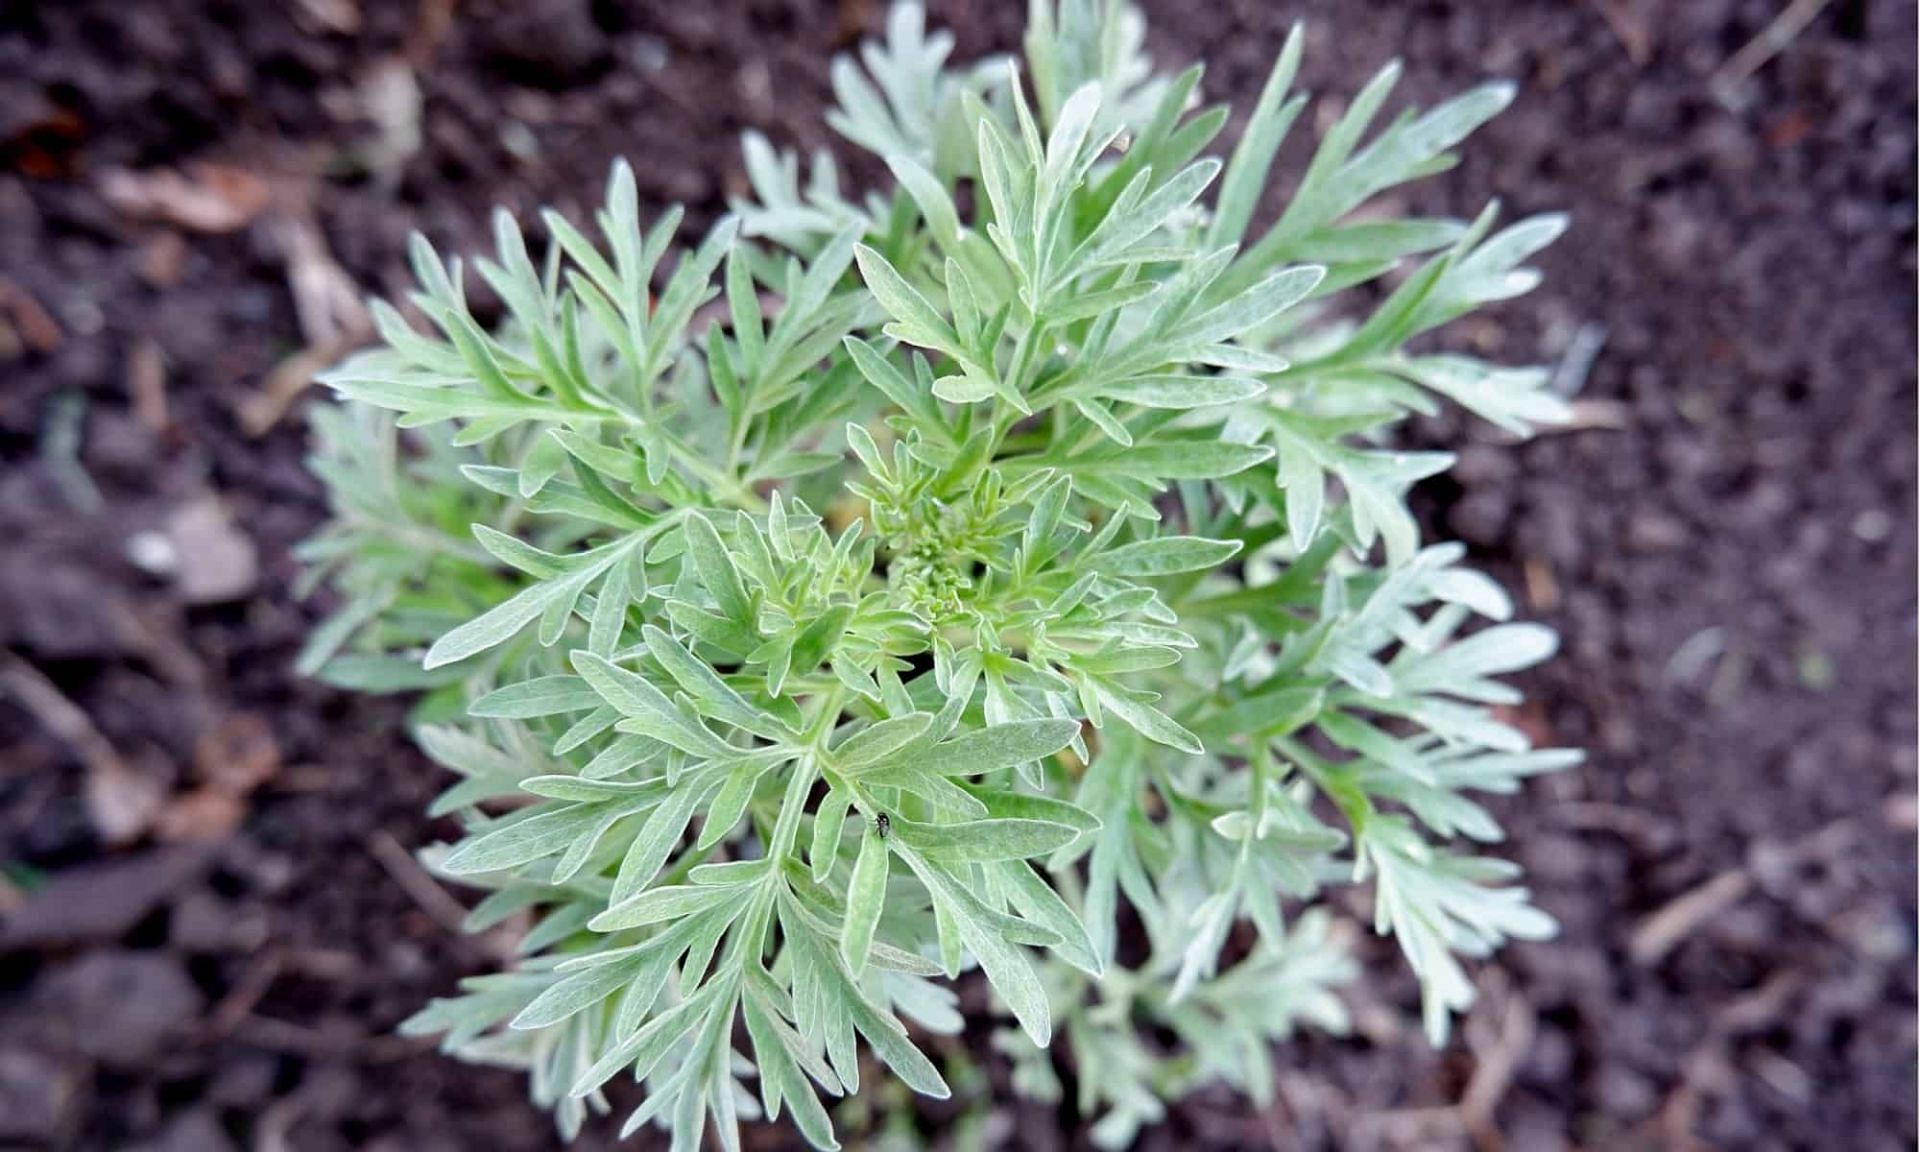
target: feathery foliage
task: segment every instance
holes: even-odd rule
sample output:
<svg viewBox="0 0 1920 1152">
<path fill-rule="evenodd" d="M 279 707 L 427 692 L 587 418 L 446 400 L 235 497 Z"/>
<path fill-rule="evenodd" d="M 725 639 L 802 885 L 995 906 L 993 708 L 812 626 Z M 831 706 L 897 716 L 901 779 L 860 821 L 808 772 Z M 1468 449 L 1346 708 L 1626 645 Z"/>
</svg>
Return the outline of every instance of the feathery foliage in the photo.
<svg viewBox="0 0 1920 1152">
<path fill-rule="evenodd" d="M 436 803 L 466 834 L 430 862 L 486 893 L 468 927 L 524 924 L 516 967 L 476 978 L 408 1023 L 465 1058 L 518 1065 L 570 1135 L 617 1075 L 645 1084 L 627 1131 L 658 1122 L 689 1150 L 710 1126 L 733 1148 L 740 1116 L 788 1116 L 811 1143 L 836 1146 L 827 1104 L 877 1068 L 924 1094 L 949 1091 L 925 1037 L 960 1028 L 950 981 L 977 966 L 1016 1028 L 999 1037 L 1024 1092 L 1059 1093 L 1046 1045 L 1064 1040 L 1099 1140 L 1119 1145 L 1181 1093 L 1221 1080 L 1261 1099 L 1270 1090 L 1269 1045 L 1300 1027 L 1343 1028 L 1337 986 L 1354 976 L 1336 920 L 1312 904 L 1327 886 L 1369 882 L 1376 918 L 1420 977 L 1434 1040 L 1474 995 L 1461 960 L 1552 931 L 1503 861 L 1476 853 L 1501 830 L 1474 798 L 1574 762 L 1577 752 L 1536 749 L 1493 709 L 1519 699 L 1499 678 L 1551 655 L 1552 633 L 1508 620 L 1509 599 L 1448 544 L 1423 545 L 1403 497 L 1451 457 L 1393 447 L 1394 426 L 1449 400 L 1517 434 L 1565 415 L 1542 373 L 1409 346 L 1418 336 L 1536 283 L 1524 261 L 1561 231 L 1561 219 L 1383 219 L 1365 210 L 1382 191 L 1450 168 L 1455 146 L 1511 99 L 1503 83 L 1381 120 L 1397 71 L 1381 71 L 1324 134 L 1277 220 L 1253 224 L 1276 155 L 1308 101 L 1293 89 L 1302 36 L 1289 37 L 1236 147 L 1212 154 L 1227 111 L 1198 105 L 1199 67 L 1168 78 L 1149 67 L 1137 14 L 1098 0 L 1035 0 L 1022 62 L 957 69 L 911 3 L 893 10 L 885 41 L 835 65 L 833 128 L 886 163 L 895 186 L 849 199 L 828 156 L 802 161 L 748 136 L 750 197 L 702 237 L 683 238 L 678 210 L 643 221 L 631 170 L 619 164 L 593 222 L 546 215 L 539 254 L 501 213 L 495 254 L 472 265 L 509 317 L 491 332 L 469 310 L 467 269 L 415 241 L 413 315 L 376 305 L 383 343 L 326 377 L 345 403 L 316 415 L 317 457 L 336 515 L 304 557 L 340 599 L 302 659 L 323 680 L 370 692 L 419 691 L 417 742 L 458 779 Z"/>
</svg>

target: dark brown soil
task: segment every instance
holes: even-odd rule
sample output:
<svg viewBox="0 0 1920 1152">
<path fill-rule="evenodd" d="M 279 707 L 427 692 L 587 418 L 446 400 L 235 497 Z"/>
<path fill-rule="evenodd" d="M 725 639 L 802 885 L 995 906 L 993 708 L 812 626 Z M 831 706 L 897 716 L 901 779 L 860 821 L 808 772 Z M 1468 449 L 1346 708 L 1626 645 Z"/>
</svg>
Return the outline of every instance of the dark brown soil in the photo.
<svg viewBox="0 0 1920 1152">
<path fill-rule="evenodd" d="M 251 436 L 266 379 L 306 341 L 288 286 L 288 222 L 305 217 L 362 290 L 400 287 L 405 235 L 420 227 L 448 251 L 481 243 L 487 206 L 590 205 L 613 156 L 632 156 L 650 205 L 685 199 L 706 220 L 741 183 L 737 131 L 819 146 L 828 54 L 880 20 L 879 0 L 297 2 L 0 2 L 0 966 L 0 1148 L 538 1149 L 557 1142 L 512 1075 L 457 1066 L 389 1034 L 395 1021 L 492 959 L 494 943 L 452 936 L 394 858 L 435 835 L 420 811 L 439 781 L 399 732 L 400 706 L 322 690 L 289 669 L 312 612 L 293 598 L 290 548 L 318 523 L 322 494 L 303 470 L 300 409 Z M 1515 449 L 1459 425 L 1425 431 L 1471 441 L 1458 474 L 1423 494 L 1429 522 L 1461 537 L 1566 639 L 1523 716 L 1545 737 L 1592 748 L 1591 762 L 1507 805 L 1513 840 L 1562 936 L 1506 953 L 1460 1043 L 1435 1053 L 1403 1021 L 1411 990 L 1382 950 L 1355 1002 L 1359 1035 L 1290 1047 L 1273 1108 L 1203 1096 L 1146 1139 L 1152 1146 L 1893 1149 L 1914 1145 L 1915 1121 L 1915 15 L 1899 0 L 1837 1 L 1725 102 L 1709 79 L 1784 6 L 1774 0 L 1150 4 L 1162 61 L 1209 60 L 1208 90 L 1247 108 L 1289 20 L 1309 20 L 1308 82 L 1341 97 L 1396 53 L 1426 99 L 1492 73 L 1521 81 L 1519 105 L 1476 140 L 1462 169 L 1413 194 L 1416 206 L 1469 214 L 1496 192 L 1516 211 L 1570 208 L 1574 229 L 1546 258 L 1547 287 L 1463 336 L 1513 360 L 1556 358 L 1605 334 L 1581 395 L 1588 427 Z M 258 177 L 272 202 L 247 225 L 217 234 L 141 219 L 108 173 L 204 162 L 234 169 L 214 207 L 249 214 Z M 1042 1148 L 1080 1145 L 1076 1116 L 1020 1106 L 984 1082 L 966 1100 L 998 1138 Z M 418 150 L 383 151 L 362 99 L 376 77 L 412 74 L 423 99 Z M 1022 5 L 939 5 L 967 54 L 1015 46 Z M 181 575 L 142 571 L 169 519 L 214 496 L 232 528 L 174 525 Z"/>
</svg>

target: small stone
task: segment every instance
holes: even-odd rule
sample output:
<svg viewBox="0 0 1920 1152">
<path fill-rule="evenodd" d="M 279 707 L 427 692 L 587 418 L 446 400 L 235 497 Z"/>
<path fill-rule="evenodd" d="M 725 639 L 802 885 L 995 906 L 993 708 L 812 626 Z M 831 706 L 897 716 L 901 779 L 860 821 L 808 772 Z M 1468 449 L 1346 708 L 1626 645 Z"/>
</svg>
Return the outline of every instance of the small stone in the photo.
<svg viewBox="0 0 1920 1152">
<path fill-rule="evenodd" d="M 362 1080 L 351 1067 L 333 1061 L 311 1064 L 302 1080 L 300 1090 L 307 1117 L 325 1122 L 345 1118 L 351 1115 L 362 1094 Z"/>
<path fill-rule="evenodd" d="M 1885 510 L 1874 508 L 1861 511 L 1853 518 L 1850 527 L 1856 537 L 1864 542 L 1875 543 L 1884 541 L 1890 537 L 1893 527 L 1893 519 Z"/>
<path fill-rule="evenodd" d="M 224 1128 L 209 1109 L 196 1109 L 182 1114 L 171 1121 L 153 1138 L 128 1147 L 126 1152 L 236 1152 L 236 1147 Z"/>
<path fill-rule="evenodd" d="M 83 1061 L 34 1047 L 0 1047 L 0 1146 L 63 1147 L 67 1145 L 82 1113 L 91 1078 Z"/>
<path fill-rule="evenodd" d="M 1505 539 L 1511 518 L 1513 505 L 1509 493 L 1499 486 L 1472 490 L 1449 510 L 1449 524 L 1465 542 L 1483 546 L 1496 545 Z"/>
<path fill-rule="evenodd" d="M 1659 512 L 1640 510 L 1631 515 L 1627 528 L 1627 543 L 1630 548 L 1643 553 L 1658 553 L 1674 551 L 1687 543 L 1689 535 L 1686 525 L 1674 517 Z"/>
<path fill-rule="evenodd" d="M 243 908 L 202 888 L 190 894 L 178 904 L 171 917 L 169 941 L 173 948 L 190 953 L 250 952 L 266 942 L 269 930 L 266 918 L 257 911 Z"/>
<path fill-rule="evenodd" d="M 112 610 L 117 592 L 97 569 L 39 546 L 10 539 L 0 550 L 0 641 L 49 660 L 72 660 L 119 656 L 129 647 L 125 629 L 115 622 Z"/>
<path fill-rule="evenodd" d="M 1755 165 L 1758 152 L 1756 142 L 1742 119 L 1734 117 L 1713 117 L 1708 119 L 1700 132 L 1697 146 L 1705 157 L 1715 166 L 1726 173 L 1736 175 L 1751 171 Z"/>
<path fill-rule="evenodd" d="M 608 55 L 610 44 L 594 20 L 589 0 L 528 0 L 523 4 L 509 5 L 501 17 L 484 25 L 484 48 L 493 65 L 514 81 L 561 89 L 580 80 Z"/>
<path fill-rule="evenodd" d="M 134 533 L 128 538 L 125 549 L 128 560 L 137 568 L 151 576 L 169 577 L 178 569 L 179 558 L 172 540 L 163 532 L 149 530 Z"/>
<path fill-rule="evenodd" d="M 1569 837 L 1542 833 L 1528 845 L 1526 857 L 1530 877 L 1538 884 L 1576 887 L 1588 877 L 1590 869 L 1590 855 L 1579 841 Z"/>
<path fill-rule="evenodd" d="M 1499 485 L 1511 481 L 1517 470 L 1512 453 L 1503 448 L 1498 450 L 1482 445 L 1473 444 L 1465 447 L 1459 453 L 1453 475 L 1463 486 L 1470 488 L 1483 485 Z"/>
<path fill-rule="evenodd" d="M 96 832 L 107 845 L 119 847 L 137 842 L 151 826 L 166 801 L 171 781 L 166 767 L 152 762 L 129 764 L 116 757 L 103 757 L 88 765 L 83 792 L 89 819 Z"/>
<path fill-rule="evenodd" d="M 138 483 L 151 476 L 160 465 L 158 437 L 138 420 L 122 411 L 97 409 L 89 413 L 86 449 L 86 462 L 91 473 L 97 477 L 109 477 L 127 483 Z"/>
<path fill-rule="evenodd" d="M 231 862 L 237 870 L 243 871 L 253 892 L 266 896 L 278 895 L 288 890 L 300 872 L 291 858 L 283 854 L 260 848 L 248 838 L 242 836 L 230 843 Z"/>
<path fill-rule="evenodd" d="M 39 988 L 36 998 L 67 1033 L 66 1040 L 78 1051 L 113 1068 L 136 1068 L 153 1062 L 203 1009 L 203 997 L 175 957 L 155 952 L 95 951 L 53 972 Z"/>
<path fill-rule="evenodd" d="M 1536 1081 L 1551 1083 L 1562 1081 L 1570 1072 L 1575 1064 L 1575 1045 L 1565 1030 L 1549 1025 L 1542 1027 L 1528 1051 L 1522 1065 L 1525 1075 Z"/>
<path fill-rule="evenodd" d="M 255 1112 L 273 1098 L 279 1073 L 278 1058 L 259 1052 L 236 1052 L 233 1056 L 222 1058 L 217 1064 L 206 1092 L 206 1099 L 213 1104 Z"/>
<path fill-rule="evenodd" d="M 1595 1092 L 1606 1115 L 1623 1120 L 1636 1120 L 1648 1114 L 1658 1102 L 1659 1096 L 1653 1085 L 1644 1076 L 1617 1065 L 1607 1065 L 1599 1075 Z"/>
<path fill-rule="evenodd" d="M 1512 1152 L 1559 1152 L 1567 1146 L 1564 1116 L 1556 1110 L 1531 1100 L 1524 1100 L 1514 1108 L 1512 1118 L 1502 1126 L 1505 1147 Z"/>
</svg>

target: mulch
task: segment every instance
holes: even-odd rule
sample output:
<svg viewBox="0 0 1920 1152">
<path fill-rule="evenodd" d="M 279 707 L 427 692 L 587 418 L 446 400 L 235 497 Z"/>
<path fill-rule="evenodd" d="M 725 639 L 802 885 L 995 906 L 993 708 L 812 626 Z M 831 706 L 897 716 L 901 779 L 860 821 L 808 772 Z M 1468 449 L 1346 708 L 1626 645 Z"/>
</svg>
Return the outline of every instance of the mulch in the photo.
<svg viewBox="0 0 1920 1152">
<path fill-rule="evenodd" d="M 421 228 L 446 252 L 481 247 L 489 206 L 588 208 L 613 156 L 633 157 L 647 209 L 682 200 L 703 223 L 744 187 L 736 134 L 755 126 L 782 144 L 825 148 L 826 59 L 883 18 L 878 0 L 754 0 L 666 6 L 616 0 L 0 3 L 0 902 L 0 1148 L 546 1149 L 558 1142 L 513 1075 L 449 1063 L 391 1029 L 421 1002 L 499 961 L 500 941 L 450 934 L 448 904 L 408 871 L 407 850 L 446 832 L 421 814 L 441 781 L 401 735 L 403 704 L 325 690 L 290 669 L 317 606 L 295 599 L 292 549 L 324 516 L 323 494 L 303 468 L 302 381 L 354 335 L 353 293 L 403 290 L 405 236 Z M 1152 47 L 1165 64 L 1208 60 L 1207 92 L 1247 110 L 1291 19 L 1309 21 L 1305 82 L 1336 107 L 1382 62 L 1404 56 L 1407 94 L 1427 101 L 1493 73 L 1521 82 L 1517 106 L 1473 141 L 1459 170 L 1406 193 L 1402 207 L 1469 215 L 1496 194 L 1512 213 L 1568 209 L 1574 228 L 1544 259 L 1545 287 L 1456 333 L 1484 355 L 1556 363 L 1580 381 L 1581 426 L 1517 447 L 1452 416 L 1416 428 L 1417 439 L 1464 446 L 1460 469 L 1419 494 L 1428 526 L 1459 538 L 1565 639 L 1562 657 L 1531 676 L 1523 722 L 1545 739 L 1589 747 L 1590 762 L 1500 805 L 1518 859 L 1563 932 L 1483 967 L 1481 1003 L 1447 1050 L 1429 1050 L 1409 1022 L 1414 990 L 1386 946 L 1369 941 L 1355 1036 L 1287 1045 L 1271 1108 L 1203 1093 L 1142 1139 L 1144 1147 L 1903 1148 L 1915 1142 L 1915 11 L 1910 3 L 1838 0 L 1769 60 L 1741 53 L 1782 9 L 1773 1 L 1200 5 L 1154 0 Z M 1013 1100 L 1005 1069 L 976 1044 L 974 1086 L 937 1111 L 876 1095 L 873 1111 L 935 1132 L 964 1115 L 1015 1147 L 1082 1147 L 1082 1117 Z M 1022 5 L 934 5 L 965 55 L 1016 48 Z M 581 1145 L 610 1146 L 614 1125 L 598 1124 Z"/>
</svg>

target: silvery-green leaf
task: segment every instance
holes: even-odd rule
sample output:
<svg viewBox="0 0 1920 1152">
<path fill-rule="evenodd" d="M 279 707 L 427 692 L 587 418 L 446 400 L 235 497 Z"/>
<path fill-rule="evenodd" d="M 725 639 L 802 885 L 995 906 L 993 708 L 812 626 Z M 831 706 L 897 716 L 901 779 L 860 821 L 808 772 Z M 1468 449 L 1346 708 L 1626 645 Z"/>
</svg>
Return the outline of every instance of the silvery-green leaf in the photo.
<svg viewBox="0 0 1920 1152">
<path fill-rule="evenodd" d="M 1066 747 L 1080 730 L 1077 723 L 1065 720 L 1027 720 L 994 725 L 960 734 L 916 753 L 913 758 L 915 766 L 922 771 L 948 776 L 985 774 L 1048 757 Z"/>
<path fill-rule="evenodd" d="M 524 719 L 588 710 L 599 705 L 600 697 L 585 680 L 576 676 L 559 675 L 534 678 L 503 686 L 474 701 L 468 708 L 469 715 L 485 718 Z"/>
<path fill-rule="evenodd" d="M 1215 540 L 1186 536 L 1168 536 L 1141 541 L 1114 549 L 1099 556 L 1096 561 L 1097 570 L 1125 577 L 1151 578 L 1195 571 L 1213 570 L 1239 552 L 1242 546 L 1239 540 Z"/>
<path fill-rule="evenodd" d="M 854 774 L 892 759 L 917 742 L 926 734 L 934 719 L 931 713 L 917 712 L 905 716 L 888 718 L 868 726 L 842 742 L 831 751 L 836 768 L 846 774 Z"/>
<path fill-rule="evenodd" d="M 902 850 L 901 855 L 931 893 L 936 905 L 950 916 L 961 939 L 979 962 L 991 983 L 1035 1045 L 1046 1046 L 1051 1036 L 1051 1016 L 1046 995 L 1028 959 L 989 923 L 977 898 L 938 867 L 923 860 L 917 853 Z"/>
<path fill-rule="evenodd" d="M 948 824 L 925 824 L 895 816 L 892 821 L 896 836 L 933 859 L 960 862 L 978 862 L 1018 859 L 1047 854 L 1074 840 L 1079 833 L 1075 827 L 1036 819 L 990 819 Z"/>
<path fill-rule="evenodd" d="M 864 970 L 884 904 L 890 852 L 885 841 L 877 832 L 870 830 L 863 839 L 847 891 L 847 907 L 840 943 L 842 957 L 857 978 Z"/>
<path fill-rule="evenodd" d="M 1104 685 L 1096 684 L 1095 690 L 1102 706 L 1142 735 L 1155 742 L 1177 750 L 1197 755 L 1204 751 L 1203 745 L 1192 733 L 1154 707 Z"/>
</svg>

